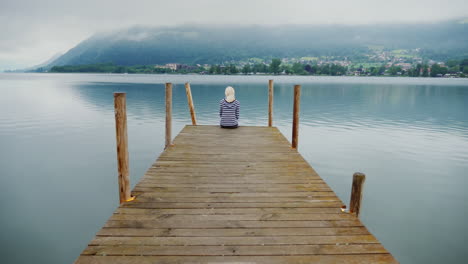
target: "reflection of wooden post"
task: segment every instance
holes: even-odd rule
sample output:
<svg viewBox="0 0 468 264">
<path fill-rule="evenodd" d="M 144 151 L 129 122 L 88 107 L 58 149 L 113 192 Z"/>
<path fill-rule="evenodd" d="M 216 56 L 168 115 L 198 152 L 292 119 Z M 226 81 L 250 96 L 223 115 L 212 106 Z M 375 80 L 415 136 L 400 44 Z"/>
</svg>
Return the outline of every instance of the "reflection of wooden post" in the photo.
<svg viewBox="0 0 468 264">
<path fill-rule="evenodd" d="M 269 107 L 268 126 L 271 127 L 273 126 L 273 80 L 269 80 Z"/>
<path fill-rule="evenodd" d="M 126 102 L 126 93 L 114 93 L 114 103 L 115 111 L 116 131 L 117 154 L 118 166 L 118 174 L 119 193 L 120 203 L 131 200 L 130 188 L 129 171 L 128 139 L 127 134 Z"/>
<path fill-rule="evenodd" d="M 362 199 L 363 185 L 365 181 L 365 174 L 363 173 L 355 172 L 353 176 L 352 188 L 351 192 L 350 205 L 350 213 L 354 213 L 357 217 L 359 217 L 360 209 L 360 207 Z"/>
<path fill-rule="evenodd" d="M 166 83 L 165 88 L 165 96 L 166 112 L 166 116 L 165 145 L 165 149 L 169 146 L 171 145 L 171 141 L 172 115 L 172 83 Z"/>
<path fill-rule="evenodd" d="M 186 85 L 185 86 L 187 98 L 190 112 L 192 121 L 192 125 L 197 125 L 196 122 L 196 116 L 193 101 L 192 97 L 190 84 L 188 82 L 184 84 Z"/>
<path fill-rule="evenodd" d="M 292 138 L 292 147 L 293 149 L 297 149 L 298 145 L 298 140 L 299 124 L 299 120 L 300 100 L 300 94 L 301 86 L 299 85 L 295 85 L 294 88 L 294 98 L 293 113 L 293 117 Z"/>
</svg>

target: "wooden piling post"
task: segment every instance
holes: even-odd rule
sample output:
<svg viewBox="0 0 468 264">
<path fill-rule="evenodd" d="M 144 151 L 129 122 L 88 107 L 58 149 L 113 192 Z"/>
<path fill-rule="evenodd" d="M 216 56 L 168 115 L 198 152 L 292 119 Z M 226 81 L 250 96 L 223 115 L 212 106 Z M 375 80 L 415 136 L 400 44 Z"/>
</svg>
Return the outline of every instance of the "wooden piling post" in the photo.
<svg viewBox="0 0 468 264">
<path fill-rule="evenodd" d="M 361 203 L 362 199 L 363 185 L 365 181 L 365 175 L 364 173 L 356 172 L 353 176 L 352 188 L 351 192 L 350 205 L 350 213 L 354 213 L 358 218 L 359 216 Z"/>
<path fill-rule="evenodd" d="M 127 131 L 126 104 L 126 94 L 117 92 L 114 95 L 115 119 L 116 125 L 116 137 L 118 169 L 118 175 L 119 193 L 120 203 L 132 200 L 130 191 L 129 168 L 128 142 Z"/>
<path fill-rule="evenodd" d="M 271 127 L 273 126 L 273 91 L 273 84 L 274 84 L 273 80 L 269 80 L 269 107 L 268 126 Z"/>
<path fill-rule="evenodd" d="M 188 83 L 189 82 L 185 83 L 186 94 L 187 96 L 188 104 L 191 116 L 192 121 L 192 125 L 197 125 L 196 120 L 196 116 L 193 101 L 192 97 L 190 84 Z"/>
<path fill-rule="evenodd" d="M 165 140 L 165 149 L 169 146 L 171 145 L 172 137 L 171 138 L 172 124 L 172 83 L 166 83 L 165 86 L 165 95 L 166 115 L 166 119 Z"/>
<path fill-rule="evenodd" d="M 294 98 L 293 113 L 293 117 L 292 138 L 292 148 L 297 150 L 298 144 L 299 122 L 300 101 L 300 98 L 301 86 L 299 85 L 295 85 L 294 88 Z"/>
</svg>

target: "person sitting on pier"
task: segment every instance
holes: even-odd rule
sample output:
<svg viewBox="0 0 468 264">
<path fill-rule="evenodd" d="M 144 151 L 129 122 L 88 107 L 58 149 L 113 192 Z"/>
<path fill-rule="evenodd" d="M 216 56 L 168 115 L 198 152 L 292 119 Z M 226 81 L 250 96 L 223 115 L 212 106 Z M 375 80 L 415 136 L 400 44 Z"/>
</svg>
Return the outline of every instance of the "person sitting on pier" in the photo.
<svg viewBox="0 0 468 264">
<path fill-rule="evenodd" d="M 220 126 L 223 128 L 237 128 L 238 126 L 240 103 L 239 101 L 235 99 L 235 92 L 233 87 L 229 86 L 225 89 L 225 98 L 220 101 L 220 110 L 219 114 L 221 119 L 220 122 Z"/>
</svg>

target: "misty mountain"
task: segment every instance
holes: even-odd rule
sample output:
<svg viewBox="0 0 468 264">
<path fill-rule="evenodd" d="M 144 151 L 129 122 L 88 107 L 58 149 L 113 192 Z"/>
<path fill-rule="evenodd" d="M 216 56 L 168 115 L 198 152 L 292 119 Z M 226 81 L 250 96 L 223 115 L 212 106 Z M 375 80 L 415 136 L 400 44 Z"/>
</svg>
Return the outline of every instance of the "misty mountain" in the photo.
<svg viewBox="0 0 468 264">
<path fill-rule="evenodd" d="M 371 46 L 380 46 L 390 50 L 395 49 L 414 49 L 419 48 L 422 57 L 438 60 L 444 60 L 452 58 L 468 57 L 468 24 L 460 22 L 452 21 L 432 24 L 356 25 L 294 25 L 272 26 L 198 26 L 152 27 L 139 26 L 117 31 L 97 34 L 82 42 L 54 61 L 48 66 L 54 66 L 102 63 L 113 63 L 127 66 L 172 63 L 172 62 L 192 64 L 199 63 L 221 63 L 232 60 L 236 61 L 251 58 L 295 57 L 344 56 L 353 59 L 368 53 Z"/>
</svg>

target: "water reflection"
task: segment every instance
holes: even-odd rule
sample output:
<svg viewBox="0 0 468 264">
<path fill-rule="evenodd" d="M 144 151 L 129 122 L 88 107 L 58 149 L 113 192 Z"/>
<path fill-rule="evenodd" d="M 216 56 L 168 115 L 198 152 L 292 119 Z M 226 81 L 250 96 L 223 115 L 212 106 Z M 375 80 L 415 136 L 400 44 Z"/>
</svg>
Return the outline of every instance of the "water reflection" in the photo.
<svg viewBox="0 0 468 264">
<path fill-rule="evenodd" d="M 174 81 L 173 100 L 174 135 L 186 124 L 191 123 L 183 83 L 190 80 L 199 124 L 218 124 L 218 103 L 227 85 L 233 85 L 241 105 L 241 125 L 267 125 L 267 76 L 193 76 L 57 75 L 33 75 L 0 75 L 0 169 L 0 200 L 8 201 L 0 214 L 2 257 L 8 263 L 71 263 L 110 215 L 118 203 L 116 174 L 113 93 L 119 91 L 127 92 L 127 106 L 131 180 L 134 185 L 162 150 L 164 142 L 164 82 Z M 289 138 L 291 133 L 293 83 L 302 84 L 299 150 L 344 201 L 348 201 L 352 172 L 362 171 L 368 174 L 361 217 L 369 228 L 395 256 L 402 263 L 461 263 L 467 257 L 463 247 L 468 232 L 464 224 L 468 211 L 465 205 L 468 200 L 466 176 L 468 169 L 468 81 L 461 80 L 386 78 L 338 78 L 284 77 L 275 78 L 274 124 Z"/>
<path fill-rule="evenodd" d="M 421 130 L 437 130 L 441 132 L 462 134 L 466 136 L 466 131 L 468 120 L 466 105 L 466 100 L 468 93 L 466 86 L 410 86 L 381 84 L 377 86 L 373 84 L 304 84 L 302 88 L 301 107 L 301 123 L 307 125 L 325 124 L 329 126 L 352 128 L 363 126 L 371 126 L 378 127 L 392 125 L 399 127 L 416 127 Z M 115 92 L 120 91 L 127 92 L 128 114 L 139 120 L 152 120 L 164 118 L 164 84 L 116 83 L 88 83 L 72 85 L 76 93 L 86 102 L 103 111 L 113 111 L 113 96 L 108 96 Z M 242 103 L 242 121 L 244 125 L 262 125 L 266 122 L 268 99 L 266 84 L 239 84 L 235 86 L 237 99 Z M 219 99 L 223 97 L 225 85 L 221 84 L 192 84 L 192 92 L 199 121 L 203 124 L 216 124 L 218 120 L 217 112 Z M 292 85 L 280 83 L 275 85 L 275 121 L 286 124 L 290 122 L 292 107 Z M 188 112 L 184 86 L 176 83 L 173 90 L 173 115 L 176 120 L 188 121 Z"/>
</svg>

